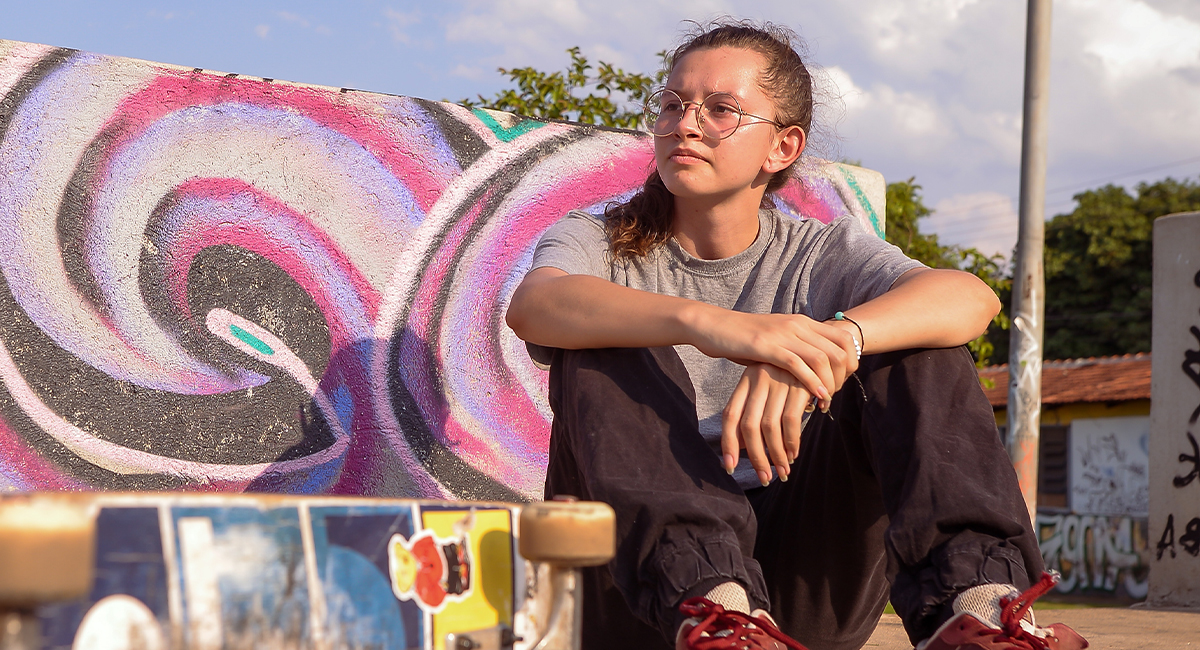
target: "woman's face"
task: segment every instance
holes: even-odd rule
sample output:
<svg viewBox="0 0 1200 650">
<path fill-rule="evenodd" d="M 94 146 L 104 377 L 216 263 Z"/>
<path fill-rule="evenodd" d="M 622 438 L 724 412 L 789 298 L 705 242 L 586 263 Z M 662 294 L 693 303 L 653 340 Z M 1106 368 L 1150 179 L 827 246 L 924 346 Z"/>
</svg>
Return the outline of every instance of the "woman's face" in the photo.
<svg viewBox="0 0 1200 650">
<path fill-rule="evenodd" d="M 760 192 L 771 175 L 763 169 L 775 144 L 777 130 L 772 124 L 745 118 L 733 134 L 722 140 L 706 136 L 697 123 L 698 110 L 692 105 L 671 134 L 655 138 L 655 155 L 659 173 L 666 187 L 678 198 L 721 199 L 743 192 Z M 724 47 L 692 51 L 678 61 L 668 77 L 666 88 L 675 92 L 684 102 L 700 102 L 716 91 L 732 94 L 737 100 L 743 112 L 774 119 L 776 112 L 774 102 L 763 92 L 758 83 L 765 60 L 761 54 L 751 50 Z"/>
</svg>

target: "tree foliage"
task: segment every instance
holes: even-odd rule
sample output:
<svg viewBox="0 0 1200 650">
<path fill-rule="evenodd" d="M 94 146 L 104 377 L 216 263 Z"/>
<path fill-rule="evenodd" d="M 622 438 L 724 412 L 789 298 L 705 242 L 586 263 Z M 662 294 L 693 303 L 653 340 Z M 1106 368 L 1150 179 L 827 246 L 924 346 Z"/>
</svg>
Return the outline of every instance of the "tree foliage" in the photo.
<svg viewBox="0 0 1200 650">
<path fill-rule="evenodd" d="M 1151 184 L 1140 183 L 1133 196 L 1122 187 L 1109 185 L 1075 195 L 1076 207 L 1072 212 L 1055 216 L 1045 227 L 1046 312 L 1044 354 L 1047 359 L 1091 357 L 1149 351 L 1151 343 L 1152 269 L 1152 239 L 1154 219 L 1171 213 L 1200 210 L 1200 184 L 1168 178 Z"/>
<path fill-rule="evenodd" d="M 897 246 L 907 255 L 933 268 L 965 270 L 977 276 L 1002 298 L 1011 288 L 1011 278 L 1006 275 L 1002 255 L 988 256 L 975 248 L 940 244 L 937 235 L 920 233 L 919 220 L 933 213 L 924 205 L 920 192 L 921 186 L 915 183 L 915 177 L 888 184 L 886 190 L 886 239 Z M 978 366 L 983 367 L 992 361 L 995 346 L 992 331 L 1003 332 L 1009 328 L 1006 300 L 1001 311 L 993 320 L 987 332 L 968 344 Z"/>
<path fill-rule="evenodd" d="M 477 100 L 464 99 L 460 103 L 469 107 L 480 106 L 544 119 L 563 120 L 621 128 L 636 128 L 642 114 L 641 105 L 666 74 L 661 71 L 654 76 L 627 72 L 601 60 L 594 68 L 577 46 L 567 50 L 572 59 L 566 70 L 549 73 L 529 67 L 498 70 L 518 87 L 503 90 L 490 98 L 479 95 Z"/>
</svg>

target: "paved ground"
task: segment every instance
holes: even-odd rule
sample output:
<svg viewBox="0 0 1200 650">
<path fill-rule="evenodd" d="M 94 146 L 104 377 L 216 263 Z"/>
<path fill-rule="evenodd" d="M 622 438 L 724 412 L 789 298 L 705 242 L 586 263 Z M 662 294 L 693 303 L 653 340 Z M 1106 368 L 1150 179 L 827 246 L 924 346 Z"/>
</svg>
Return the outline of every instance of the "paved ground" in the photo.
<svg viewBox="0 0 1200 650">
<path fill-rule="evenodd" d="M 1059 622 L 1067 624 L 1088 639 L 1091 647 L 1100 650 L 1200 650 L 1200 612 L 1159 611 L 1142 608 L 1104 608 L 1038 610 L 1034 613 L 1040 624 Z M 897 615 L 884 614 L 877 629 L 864 648 L 875 650 L 907 650 L 912 649 Z"/>
</svg>

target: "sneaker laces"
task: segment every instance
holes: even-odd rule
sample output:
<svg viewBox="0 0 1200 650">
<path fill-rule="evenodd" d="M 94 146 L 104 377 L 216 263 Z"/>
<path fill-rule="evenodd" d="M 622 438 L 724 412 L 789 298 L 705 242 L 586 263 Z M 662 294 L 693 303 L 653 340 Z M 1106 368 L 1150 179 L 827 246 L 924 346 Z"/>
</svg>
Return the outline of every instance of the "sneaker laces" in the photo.
<svg viewBox="0 0 1200 650">
<path fill-rule="evenodd" d="M 693 650 L 756 650 L 769 647 L 764 644 L 764 636 L 774 640 L 792 650 L 808 650 L 803 646 L 780 631 L 766 618 L 753 616 L 733 610 L 727 610 L 722 606 L 702 597 L 693 597 L 680 604 L 680 612 L 699 622 L 687 634 L 687 647 Z"/>
<path fill-rule="evenodd" d="M 1000 619 L 1001 629 L 999 638 L 1007 638 L 1015 643 L 1022 642 L 1034 650 L 1049 650 L 1050 646 L 1046 639 L 1031 632 L 1021 625 L 1036 599 L 1048 592 L 1060 579 L 1056 572 L 1043 573 L 1041 580 L 1014 598 L 1002 597 L 999 602 L 1000 608 Z"/>
</svg>

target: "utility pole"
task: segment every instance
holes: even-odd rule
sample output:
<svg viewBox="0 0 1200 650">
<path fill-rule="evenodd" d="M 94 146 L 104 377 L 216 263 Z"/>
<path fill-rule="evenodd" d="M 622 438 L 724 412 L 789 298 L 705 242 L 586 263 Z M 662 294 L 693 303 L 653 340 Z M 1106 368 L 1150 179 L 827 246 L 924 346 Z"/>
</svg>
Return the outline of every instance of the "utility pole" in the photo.
<svg viewBox="0 0 1200 650">
<path fill-rule="evenodd" d="M 1009 387 L 1007 411 L 1008 448 L 1032 522 L 1036 522 L 1040 428 L 1041 388 L 1044 305 L 1044 214 L 1052 0 L 1028 0 L 1019 219 L 1019 236 L 1013 282 L 1012 327 L 1010 332 Z"/>
</svg>

